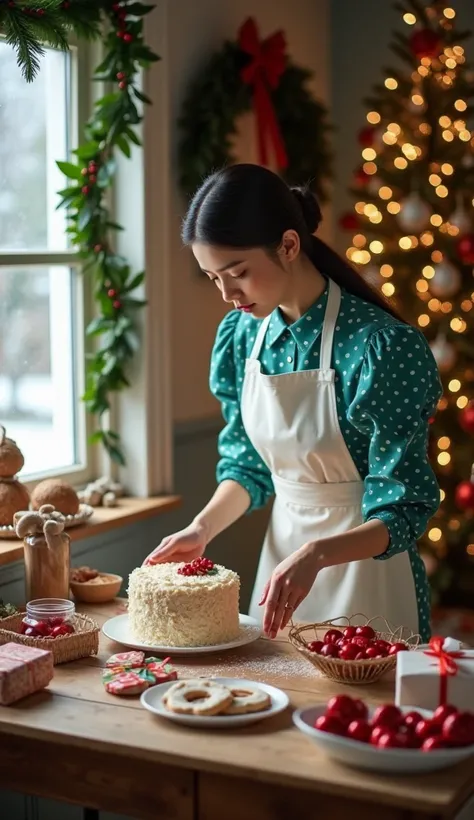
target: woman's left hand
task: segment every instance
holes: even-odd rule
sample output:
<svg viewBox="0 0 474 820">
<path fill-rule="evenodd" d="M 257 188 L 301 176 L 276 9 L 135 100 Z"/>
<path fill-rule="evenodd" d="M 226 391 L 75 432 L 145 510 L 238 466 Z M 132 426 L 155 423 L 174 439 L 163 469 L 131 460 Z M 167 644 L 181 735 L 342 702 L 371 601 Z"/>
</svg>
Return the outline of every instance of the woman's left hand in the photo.
<svg viewBox="0 0 474 820">
<path fill-rule="evenodd" d="M 319 555 L 316 542 L 309 542 L 279 564 L 266 584 L 259 605 L 265 605 L 265 611 L 263 625 L 264 633 L 271 638 L 276 637 L 278 631 L 287 625 L 293 613 L 309 593 L 321 568 L 319 561 Z"/>
</svg>

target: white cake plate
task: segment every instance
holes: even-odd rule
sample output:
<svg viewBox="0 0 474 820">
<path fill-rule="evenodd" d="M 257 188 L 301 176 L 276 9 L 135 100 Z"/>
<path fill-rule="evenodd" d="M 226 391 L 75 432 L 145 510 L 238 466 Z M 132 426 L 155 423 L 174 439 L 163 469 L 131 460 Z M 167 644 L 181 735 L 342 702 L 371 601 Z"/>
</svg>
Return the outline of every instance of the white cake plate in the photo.
<svg viewBox="0 0 474 820">
<path fill-rule="evenodd" d="M 169 655 L 184 654 L 192 655 L 216 652 L 228 650 L 248 644 L 260 638 L 262 633 L 260 626 L 255 619 L 243 614 L 239 614 L 240 634 L 234 641 L 211 646 L 171 647 L 158 644 L 144 644 L 137 641 L 133 636 L 130 630 L 128 613 L 114 617 L 105 622 L 102 628 L 104 635 L 110 639 L 131 648 L 162 653 Z"/>
<path fill-rule="evenodd" d="M 247 685 L 257 686 L 271 697 L 271 707 L 261 712 L 234 715 L 199 716 L 174 713 L 166 709 L 162 702 L 163 695 L 175 682 L 167 682 L 151 687 L 141 694 L 141 704 L 151 712 L 163 718 L 195 728 L 206 728 L 225 729 L 242 727 L 274 716 L 285 710 L 289 704 L 289 696 L 283 691 L 273 686 L 260 682 L 249 681 L 242 679 L 216 677 L 210 679 L 225 686 L 243 689 Z"/>
</svg>

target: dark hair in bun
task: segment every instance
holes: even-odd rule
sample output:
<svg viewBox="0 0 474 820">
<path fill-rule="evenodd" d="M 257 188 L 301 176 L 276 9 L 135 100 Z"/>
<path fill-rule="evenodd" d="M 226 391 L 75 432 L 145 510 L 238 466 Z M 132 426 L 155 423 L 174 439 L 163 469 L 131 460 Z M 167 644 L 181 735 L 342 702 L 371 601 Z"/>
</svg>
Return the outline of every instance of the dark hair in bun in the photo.
<svg viewBox="0 0 474 820">
<path fill-rule="evenodd" d="M 333 280 L 347 291 L 383 309 L 399 319 L 398 314 L 386 299 L 368 284 L 351 265 L 314 234 L 323 219 L 318 201 L 310 189 L 302 187 L 289 187 L 281 177 L 264 167 L 253 164 L 236 164 L 218 171 L 207 178 L 195 194 L 190 204 L 182 226 L 182 239 L 187 246 L 197 242 L 220 247 L 239 248 L 263 248 L 273 254 L 279 248 L 284 232 L 291 229 L 298 233 L 302 250 L 320 272 Z"/>
</svg>

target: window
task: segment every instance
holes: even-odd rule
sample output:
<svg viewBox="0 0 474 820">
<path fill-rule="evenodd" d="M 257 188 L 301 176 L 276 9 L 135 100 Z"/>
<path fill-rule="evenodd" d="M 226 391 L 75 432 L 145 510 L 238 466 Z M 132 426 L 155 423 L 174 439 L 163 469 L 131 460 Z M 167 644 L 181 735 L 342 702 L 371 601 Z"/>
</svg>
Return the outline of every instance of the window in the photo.
<svg viewBox="0 0 474 820">
<path fill-rule="evenodd" d="M 74 47 L 68 54 L 48 48 L 36 80 L 27 84 L 17 66 L 15 52 L 7 43 L 0 41 L 0 262 L 0 420 L 25 455 L 25 465 L 20 476 L 25 480 L 52 475 L 61 475 L 76 483 L 87 478 L 87 458 L 85 409 L 80 399 L 84 384 L 84 327 L 82 274 L 73 250 L 68 244 L 66 211 L 57 209 L 57 191 L 68 184 L 56 165 L 56 160 L 67 159 L 71 149 L 77 142 L 78 100 L 78 53 Z"/>
</svg>

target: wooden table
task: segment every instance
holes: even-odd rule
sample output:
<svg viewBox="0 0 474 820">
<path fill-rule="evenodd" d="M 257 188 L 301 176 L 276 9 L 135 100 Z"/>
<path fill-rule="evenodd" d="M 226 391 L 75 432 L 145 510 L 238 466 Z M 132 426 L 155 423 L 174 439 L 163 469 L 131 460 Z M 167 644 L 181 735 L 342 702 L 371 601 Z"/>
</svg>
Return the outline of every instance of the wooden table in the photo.
<svg viewBox="0 0 474 820">
<path fill-rule="evenodd" d="M 312 818 L 335 820 L 437 820 L 453 817 L 474 793 L 474 766 L 469 761 L 451 770 L 421 777 L 389 777 L 366 774 L 329 761 L 292 723 L 290 711 L 240 730 L 199 731 L 169 723 L 143 710 L 138 699 L 120 699 L 104 692 L 100 670 L 108 656 L 121 648 L 102 637 L 99 656 L 55 667 L 55 676 L 49 688 L 9 707 L 0 707 L 0 787 L 151 820 L 286 820 Z M 318 702 L 337 692 L 353 692 L 376 703 L 393 699 L 393 680 L 353 689 L 320 678 L 284 637 L 276 641 L 262 640 L 233 652 L 173 660 L 181 674 L 244 676 L 281 686 L 290 695 L 292 709 Z M 124 608 L 119 601 L 101 607 L 84 606 L 80 608 L 101 623 Z"/>
</svg>

